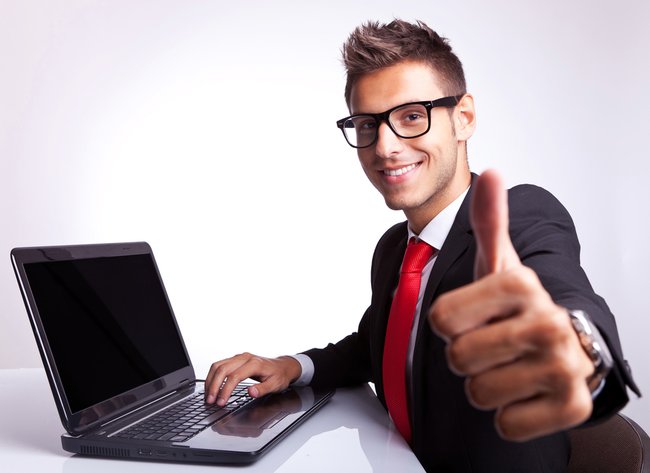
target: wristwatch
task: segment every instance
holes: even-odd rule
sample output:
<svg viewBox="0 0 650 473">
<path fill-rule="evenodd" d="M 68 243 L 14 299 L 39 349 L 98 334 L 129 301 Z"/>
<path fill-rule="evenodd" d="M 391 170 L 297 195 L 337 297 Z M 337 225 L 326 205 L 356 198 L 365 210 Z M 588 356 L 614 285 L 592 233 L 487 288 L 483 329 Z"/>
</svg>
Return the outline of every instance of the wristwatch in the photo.
<svg viewBox="0 0 650 473">
<path fill-rule="evenodd" d="M 579 310 L 569 310 L 569 315 L 574 329 L 585 352 L 594 364 L 594 373 L 587 378 L 587 384 L 591 392 L 594 399 L 604 386 L 605 379 L 613 365 L 613 360 L 610 352 L 598 329 L 593 323 L 586 312 Z"/>
</svg>

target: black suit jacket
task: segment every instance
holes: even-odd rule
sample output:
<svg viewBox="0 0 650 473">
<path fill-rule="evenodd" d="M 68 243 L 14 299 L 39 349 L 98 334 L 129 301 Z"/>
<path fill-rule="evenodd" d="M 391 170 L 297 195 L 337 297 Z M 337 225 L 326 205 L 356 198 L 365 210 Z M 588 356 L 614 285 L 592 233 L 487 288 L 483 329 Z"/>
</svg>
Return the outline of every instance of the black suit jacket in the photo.
<svg viewBox="0 0 650 473">
<path fill-rule="evenodd" d="M 476 246 L 469 220 L 470 189 L 458 213 L 447 239 L 440 250 L 425 291 L 413 360 L 411 410 L 413 438 L 412 447 L 419 460 L 428 471 L 489 472 L 564 472 L 571 452 L 565 432 L 522 443 L 505 441 L 498 436 L 493 423 L 494 413 L 477 410 L 469 404 L 464 389 L 464 380 L 449 371 L 444 351 L 445 343 L 429 329 L 426 312 L 440 294 L 472 282 Z M 535 270 L 541 281 L 556 303 L 571 309 L 582 309 L 592 317 L 606 340 L 615 360 L 615 367 L 606 380 L 605 387 L 596 400 L 591 422 L 604 418 L 620 409 L 627 401 L 626 384 L 638 393 L 623 357 L 614 319 L 604 300 L 595 294 L 580 265 L 579 255 L 580 249 L 572 219 L 562 205 L 547 191 L 531 185 L 521 185 L 509 190 L 510 236 L 522 262 Z M 385 406 L 382 376 L 383 349 L 388 316 L 407 240 L 407 223 L 403 222 L 390 228 L 378 242 L 373 259 L 371 272 L 372 300 L 359 325 L 358 331 L 323 349 L 314 349 L 304 352 L 313 359 L 315 370 L 312 385 L 334 387 L 351 385 L 370 381 L 375 383 L 377 395 Z"/>
</svg>

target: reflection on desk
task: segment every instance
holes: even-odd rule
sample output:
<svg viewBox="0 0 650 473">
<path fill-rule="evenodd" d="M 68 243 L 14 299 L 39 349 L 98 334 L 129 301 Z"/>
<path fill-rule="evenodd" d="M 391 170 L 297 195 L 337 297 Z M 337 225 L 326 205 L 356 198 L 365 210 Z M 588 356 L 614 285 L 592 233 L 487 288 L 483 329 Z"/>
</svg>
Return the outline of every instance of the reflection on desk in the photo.
<svg viewBox="0 0 650 473">
<path fill-rule="evenodd" d="M 257 462 L 249 466 L 218 467 L 218 472 L 322 472 L 343 471 L 366 472 L 422 472 L 422 468 L 408 446 L 396 431 L 368 385 L 350 389 L 342 389 L 318 412 L 299 427 Z M 71 455 L 61 449 L 60 436 L 63 432 L 44 371 L 40 369 L 17 369 L 13 370 L 0 370 L 0 454 L 4 471 L 36 472 L 95 473 L 114 472 L 118 467 L 121 473 L 135 471 L 139 473 L 185 471 L 216 468 L 212 466 L 135 461 L 116 459 L 101 459 Z"/>
</svg>

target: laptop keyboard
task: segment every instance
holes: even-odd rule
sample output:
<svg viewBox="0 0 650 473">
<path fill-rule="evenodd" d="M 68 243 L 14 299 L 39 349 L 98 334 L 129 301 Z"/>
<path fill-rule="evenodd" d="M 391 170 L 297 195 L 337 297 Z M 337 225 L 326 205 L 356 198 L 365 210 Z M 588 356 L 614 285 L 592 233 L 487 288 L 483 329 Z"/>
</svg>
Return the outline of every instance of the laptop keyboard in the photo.
<svg viewBox="0 0 650 473">
<path fill-rule="evenodd" d="M 188 440 L 223 417 L 244 406 L 253 400 L 248 394 L 247 389 L 249 385 L 244 384 L 236 387 L 225 406 L 220 407 L 215 404 L 206 404 L 204 400 L 204 391 L 199 392 L 167 409 L 115 434 L 119 438 L 180 442 Z"/>
</svg>

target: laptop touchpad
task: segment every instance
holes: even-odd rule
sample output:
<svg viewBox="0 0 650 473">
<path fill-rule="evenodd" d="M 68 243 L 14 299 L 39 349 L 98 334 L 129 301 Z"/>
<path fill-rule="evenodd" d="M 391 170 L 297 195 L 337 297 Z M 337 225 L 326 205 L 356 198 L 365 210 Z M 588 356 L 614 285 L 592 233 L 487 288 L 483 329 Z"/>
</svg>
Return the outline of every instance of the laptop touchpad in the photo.
<svg viewBox="0 0 650 473">
<path fill-rule="evenodd" d="M 270 429 L 288 415 L 300 411 L 302 406 L 300 398 L 295 391 L 290 390 L 282 393 L 270 395 L 235 413 L 214 424 L 212 429 L 223 435 L 228 435 L 248 437 L 259 437 L 265 429 Z"/>
</svg>

